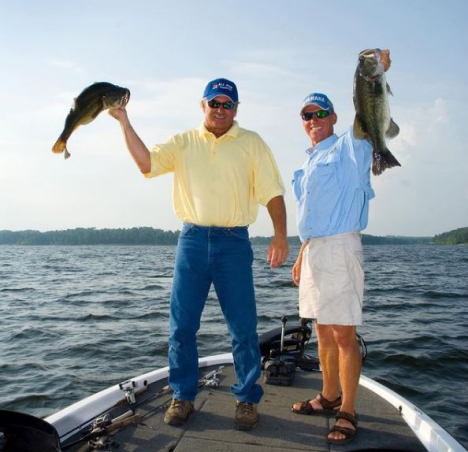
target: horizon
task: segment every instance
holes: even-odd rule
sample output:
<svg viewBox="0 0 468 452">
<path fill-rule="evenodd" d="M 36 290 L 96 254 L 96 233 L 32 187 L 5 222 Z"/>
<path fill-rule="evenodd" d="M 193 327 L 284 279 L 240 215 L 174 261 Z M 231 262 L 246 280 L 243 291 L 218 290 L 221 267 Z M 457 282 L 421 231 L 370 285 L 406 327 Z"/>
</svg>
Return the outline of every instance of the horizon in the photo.
<svg viewBox="0 0 468 452">
<path fill-rule="evenodd" d="M 351 126 L 354 117 L 353 76 L 359 51 L 371 47 L 389 48 L 392 65 L 386 76 L 394 95 L 389 98 L 391 114 L 402 132 L 386 144 L 403 167 L 390 169 L 371 180 L 376 196 L 370 203 L 369 225 L 362 234 L 377 236 L 430 237 L 468 226 L 468 155 L 465 136 L 468 63 L 466 59 L 468 1 L 450 0 L 442 4 L 417 0 L 402 3 L 374 2 L 367 0 L 324 2 L 313 0 L 258 0 L 254 3 L 245 0 L 223 5 L 211 0 L 198 5 L 189 0 L 163 1 L 85 0 L 79 3 L 25 0 L 21 2 L 0 2 L 0 15 L 4 18 L 0 36 L 5 48 L 2 54 L 3 109 L 0 113 L 0 230 L 61 230 L 81 228 L 115 228 L 149 227 L 165 230 L 179 230 L 182 224 L 172 210 L 172 175 L 146 180 L 139 172 L 126 149 L 119 124 L 104 111 L 90 124 L 77 128 L 68 141 L 70 160 L 50 150 L 61 132 L 73 98 L 93 82 L 106 81 L 131 89 L 131 97 L 127 108 L 132 125 L 148 147 L 165 141 L 170 135 L 199 126 L 204 118 L 199 105 L 206 82 L 223 76 L 237 83 L 241 103 L 237 119 L 241 127 L 258 132 L 271 148 L 283 178 L 288 216 L 288 236 L 296 236 L 295 209 L 290 186 L 293 172 L 303 165 L 309 143 L 298 115 L 301 102 L 312 90 L 328 94 L 339 116 L 335 131 L 339 136 Z M 251 236 L 270 236 L 274 233 L 266 209 L 260 206 L 258 220 L 250 226 Z M 326 26 L 318 32 L 315 20 Z"/>
<path fill-rule="evenodd" d="M 73 231 L 83 229 L 87 230 L 89 229 L 93 229 L 97 231 L 110 230 L 128 230 L 142 228 L 148 228 L 156 230 L 160 230 L 165 233 L 173 233 L 180 232 L 180 229 L 171 230 L 167 230 L 150 226 L 135 226 L 131 227 L 115 228 L 102 227 L 104 228 L 88 227 L 84 227 L 61 229 L 54 229 L 42 231 L 31 229 L 18 230 L 0 229 L 0 233 L 5 232 L 17 233 L 26 232 L 38 232 L 42 234 L 49 233 Z M 360 234 L 367 236 L 386 238 L 404 238 L 421 239 L 432 238 L 438 235 L 444 234 L 456 231 L 459 229 L 468 229 L 468 227 L 464 228 L 458 228 L 454 230 L 446 231 L 439 234 L 435 234 L 434 236 L 426 236 L 420 235 L 412 236 L 396 235 L 392 234 L 384 235 L 376 235 L 363 232 Z M 271 238 L 273 235 L 250 235 L 250 239 L 259 238 Z M 288 233 L 287 238 L 298 238 L 298 235 L 289 235 Z"/>
</svg>

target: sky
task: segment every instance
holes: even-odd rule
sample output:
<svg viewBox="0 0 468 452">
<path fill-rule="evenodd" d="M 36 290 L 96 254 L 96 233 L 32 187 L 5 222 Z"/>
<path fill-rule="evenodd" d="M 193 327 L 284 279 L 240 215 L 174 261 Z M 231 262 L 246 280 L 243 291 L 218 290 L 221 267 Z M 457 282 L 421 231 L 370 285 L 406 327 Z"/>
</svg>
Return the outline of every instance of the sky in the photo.
<svg viewBox="0 0 468 452">
<path fill-rule="evenodd" d="M 240 126 L 258 132 L 272 149 L 286 187 L 285 199 L 288 213 L 288 235 L 296 236 L 295 207 L 290 188 L 293 172 L 303 164 L 310 141 L 303 130 L 299 112 L 302 100 L 311 92 L 325 92 L 332 100 L 339 117 L 334 132 L 342 135 L 354 121 L 353 78 L 359 51 L 376 47 L 390 49 L 392 65 L 386 76 L 394 95 L 389 99 L 392 117 L 401 129 L 399 136 L 386 144 L 402 165 L 371 178 L 376 197 L 371 202 L 368 235 L 432 236 L 468 225 L 468 115 L 467 0 L 397 0 L 239 0 L 228 2 L 205 0 L 81 0 L 77 2 L 42 0 L 0 0 L 0 230 L 61 230 L 81 227 L 110 228 L 152 227 L 165 230 L 179 230 L 182 224 L 172 210 L 172 174 L 145 180 L 128 154 L 118 122 L 103 111 L 93 122 L 77 129 L 68 140 L 69 160 L 50 151 L 62 130 L 74 97 L 93 82 L 105 81 L 129 88 L 132 94 L 127 109 L 132 125 L 148 147 L 165 142 L 170 135 L 201 125 L 204 117 L 199 104 L 207 82 L 221 76 L 232 80 L 238 85 L 240 101 L 237 117 Z M 273 235 L 272 225 L 265 207 L 261 207 L 257 221 L 250 228 L 251 235 Z"/>
</svg>

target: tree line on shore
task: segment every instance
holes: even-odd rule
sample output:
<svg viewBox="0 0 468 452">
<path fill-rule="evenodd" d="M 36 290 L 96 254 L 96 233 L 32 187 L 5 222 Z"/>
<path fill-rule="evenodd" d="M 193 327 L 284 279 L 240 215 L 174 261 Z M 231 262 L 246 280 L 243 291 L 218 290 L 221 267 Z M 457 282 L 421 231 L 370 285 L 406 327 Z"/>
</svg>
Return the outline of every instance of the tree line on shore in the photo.
<svg viewBox="0 0 468 452">
<path fill-rule="evenodd" d="M 434 243 L 444 245 L 453 245 L 468 244 L 468 227 L 464 227 L 466 228 L 461 228 L 448 232 L 443 233 L 434 237 Z"/>
<path fill-rule="evenodd" d="M 42 232 L 33 230 L 16 231 L 0 230 L 0 245 L 53 245 L 57 246 L 66 245 L 176 245 L 180 231 L 166 231 L 149 227 L 136 227 L 132 228 L 107 229 L 83 228 Z M 432 237 L 374 236 L 363 234 L 363 244 L 368 245 L 384 245 L 395 244 L 399 245 L 420 244 L 451 244 L 468 243 L 468 228 L 462 229 Z M 252 244 L 257 245 L 268 244 L 272 237 L 251 237 Z M 300 240 L 296 235 L 288 238 L 291 245 L 300 245 Z"/>
</svg>

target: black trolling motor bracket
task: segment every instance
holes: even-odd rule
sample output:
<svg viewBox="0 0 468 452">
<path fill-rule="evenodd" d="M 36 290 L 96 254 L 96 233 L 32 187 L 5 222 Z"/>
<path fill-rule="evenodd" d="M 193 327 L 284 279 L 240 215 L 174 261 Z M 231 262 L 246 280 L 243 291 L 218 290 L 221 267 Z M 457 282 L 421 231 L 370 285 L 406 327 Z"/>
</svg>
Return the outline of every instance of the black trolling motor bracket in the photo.
<svg viewBox="0 0 468 452">
<path fill-rule="evenodd" d="M 259 340 L 262 357 L 262 364 L 264 379 L 266 384 L 289 386 L 293 384 L 295 372 L 297 367 L 307 371 L 320 371 L 318 359 L 309 356 L 305 354 L 305 349 L 313 331 L 303 322 L 298 325 L 286 327 L 288 319 L 285 315 L 281 319 L 282 324 L 280 328 L 274 329 L 260 336 Z"/>
<path fill-rule="evenodd" d="M 299 324 L 286 327 L 288 318 L 284 316 L 281 318 L 282 326 L 271 330 L 263 334 L 259 338 L 259 342 L 262 359 L 262 366 L 265 384 L 284 385 L 290 386 L 293 382 L 296 369 L 299 368 L 304 371 L 322 371 L 318 357 L 307 354 L 305 350 L 312 335 L 312 327 L 313 319 L 299 318 Z M 362 336 L 356 333 L 356 338 L 361 355 L 363 364 L 367 356 L 367 346 Z"/>
</svg>

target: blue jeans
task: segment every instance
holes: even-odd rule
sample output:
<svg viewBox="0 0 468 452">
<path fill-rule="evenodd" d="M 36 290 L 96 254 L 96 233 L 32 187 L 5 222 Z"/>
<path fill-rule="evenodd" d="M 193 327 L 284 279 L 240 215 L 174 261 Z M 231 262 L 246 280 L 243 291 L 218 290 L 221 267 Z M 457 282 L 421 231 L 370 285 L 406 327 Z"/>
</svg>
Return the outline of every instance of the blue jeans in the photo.
<svg viewBox="0 0 468 452">
<path fill-rule="evenodd" d="M 230 388 L 238 401 L 245 402 L 258 403 L 263 395 L 263 388 L 256 383 L 261 373 L 261 359 L 256 328 L 257 318 L 252 269 L 253 255 L 247 227 L 222 228 L 218 227 L 203 227 L 185 223 L 179 237 L 176 256 L 170 308 L 169 373 L 169 384 L 174 391 L 173 398 L 194 401 L 197 393 L 198 367 L 198 354 L 196 342 L 196 334 L 199 329 L 201 316 L 211 284 L 213 283 L 230 335 L 235 368 L 238 382 Z"/>
</svg>

